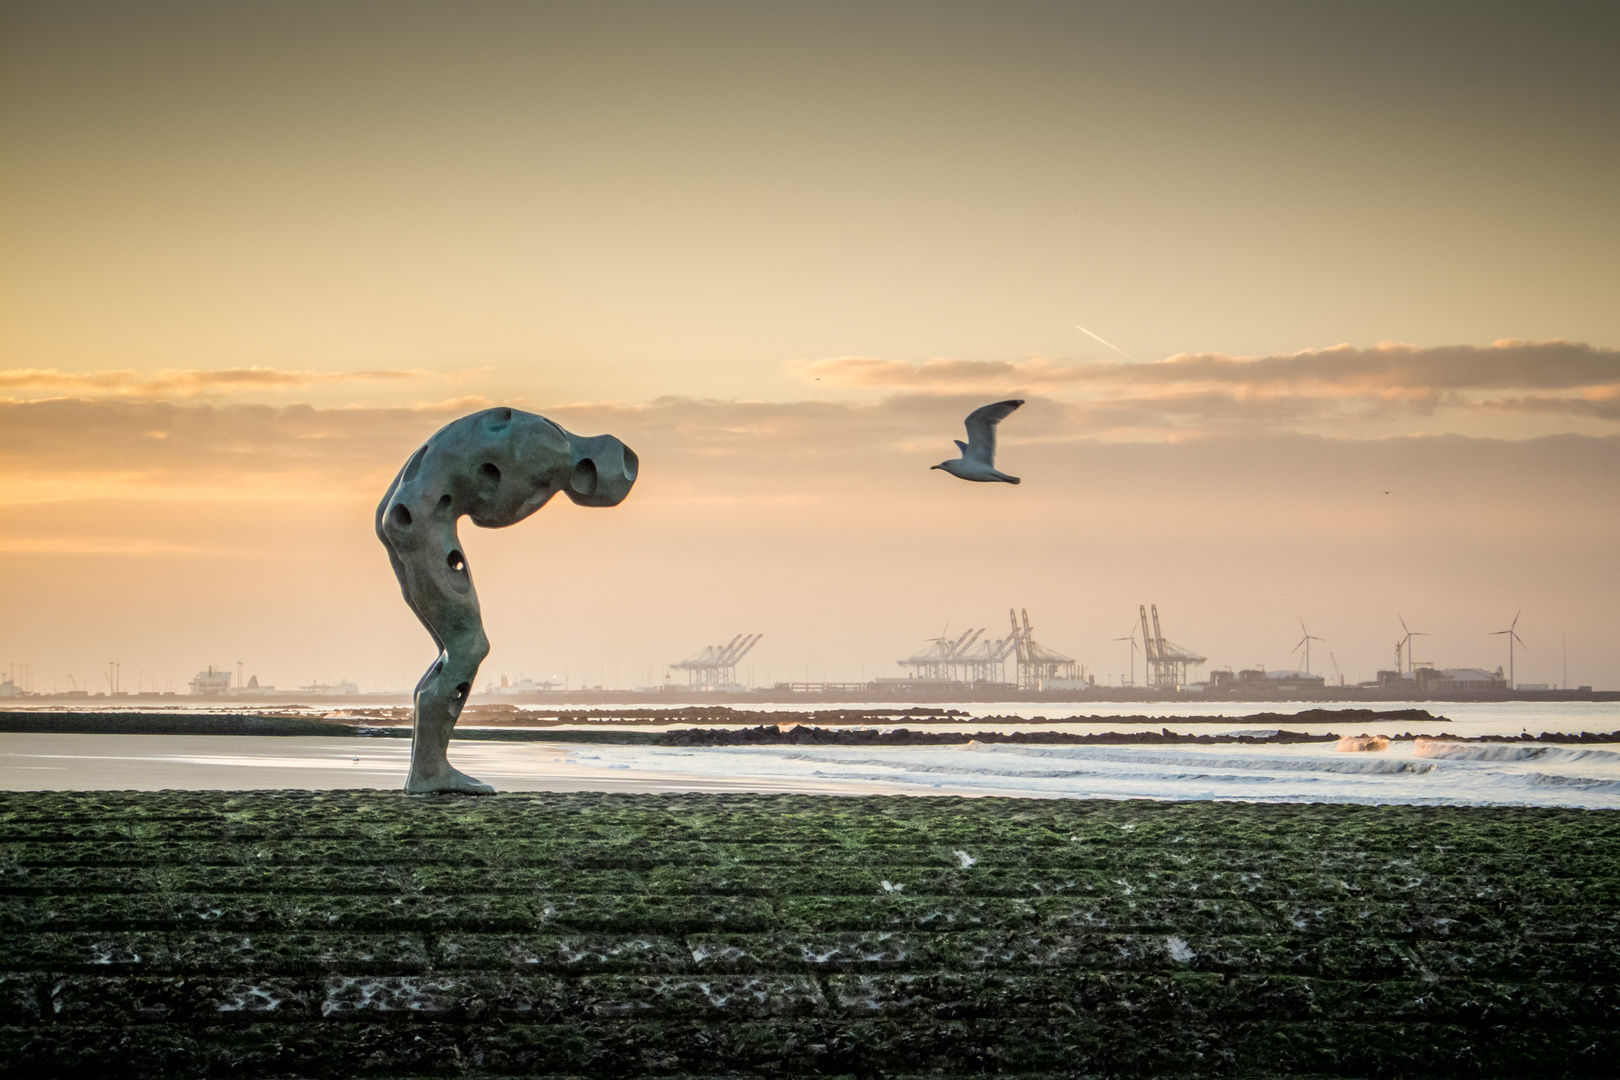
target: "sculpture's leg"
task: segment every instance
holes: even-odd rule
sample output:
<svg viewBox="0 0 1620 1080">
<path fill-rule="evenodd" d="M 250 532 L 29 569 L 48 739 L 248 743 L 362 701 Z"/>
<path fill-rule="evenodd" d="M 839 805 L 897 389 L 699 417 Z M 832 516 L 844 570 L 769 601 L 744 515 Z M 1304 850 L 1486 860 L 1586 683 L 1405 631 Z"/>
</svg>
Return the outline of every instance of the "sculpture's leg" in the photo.
<svg viewBox="0 0 1620 1080">
<path fill-rule="evenodd" d="M 495 789 L 450 766 L 447 757 L 448 741 L 488 649 L 478 602 L 456 533 L 454 517 L 448 514 L 448 496 L 442 506 L 445 513 L 432 521 L 416 522 L 407 511 L 397 521 L 385 522 L 383 513 L 399 483 L 397 478 L 379 507 L 376 526 L 407 601 L 439 647 L 440 655 L 418 683 L 414 694 L 412 754 L 405 790 L 412 793 L 447 792 L 490 794 Z M 443 559 L 403 558 L 399 544 L 447 552 Z"/>
<path fill-rule="evenodd" d="M 424 675 L 416 688 L 411 761 L 405 790 L 412 793 L 451 792 L 478 794 L 492 794 L 495 789 L 450 766 L 447 757 L 448 744 L 455 724 L 470 692 L 480 664 L 488 652 L 488 644 L 480 626 L 457 627 L 444 634 L 444 651 Z"/>
</svg>

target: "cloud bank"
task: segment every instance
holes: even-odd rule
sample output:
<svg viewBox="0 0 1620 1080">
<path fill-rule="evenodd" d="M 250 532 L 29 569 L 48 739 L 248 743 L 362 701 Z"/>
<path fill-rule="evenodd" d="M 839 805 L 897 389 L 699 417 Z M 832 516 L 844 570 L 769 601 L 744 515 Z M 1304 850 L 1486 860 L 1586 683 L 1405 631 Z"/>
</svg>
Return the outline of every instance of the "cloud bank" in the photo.
<svg viewBox="0 0 1620 1080">
<path fill-rule="evenodd" d="M 1620 350 L 1553 340 L 1423 349 L 1412 346 L 1340 347 L 1260 358 L 1190 353 L 1154 363 L 1063 363 L 1039 358 L 1017 361 L 826 359 L 799 365 L 796 371 L 826 387 L 879 389 L 876 399 L 761 402 L 681 398 L 523 407 L 543 412 L 583 435 L 612 431 L 646 454 L 682 463 L 671 484 L 696 498 L 717 475 L 798 477 L 829 469 L 857 483 L 871 472 L 942 460 L 966 413 L 990 395 L 1021 394 L 1029 403 L 1002 431 L 1003 446 L 1046 447 L 1025 460 L 1054 459 L 1055 446 L 1093 442 L 1169 443 L 1212 438 L 1307 435 L 1355 440 L 1422 434 L 1521 439 L 1554 434 L 1620 435 Z M 254 391 L 338 383 L 402 383 L 443 377 L 401 368 L 332 373 L 260 368 L 213 371 L 0 371 L 0 390 L 59 391 L 39 400 L 0 397 L 0 502 L 132 490 L 131 485 L 196 492 L 257 478 L 295 498 L 310 492 L 356 492 L 377 487 L 438 426 L 490 402 L 475 396 L 416 406 L 253 404 Z"/>
<path fill-rule="evenodd" d="M 926 360 L 921 362 L 853 357 L 826 358 L 791 366 L 804 379 L 827 386 L 923 393 L 1049 393 L 1075 405 L 1082 420 L 1098 430 L 1219 428 L 1383 422 L 1450 411 L 1471 415 L 1534 414 L 1620 420 L 1620 350 L 1557 340 L 1541 342 L 1499 341 L 1487 346 L 1426 347 L 1388 343 L 1364 349 L 1348 345 L 1262 357 L 1242 357 L 1216 353 L 1181 354 L 1153 363 L 1099 362 L 1071 363 L 1042 358 L 1008 361 Z"/>
<path fill-rule="evenodd" d="M 85 372 L 67 372 L 56 369 L 0 369 L 0 392 L 12 396 L 62 395 L 98 399 L 107 398 L 154 401 L 269 390 L 289 390 L 321 385 L 356 383 L 394 383 L 443 379 L 443 375 L 416 369 L 381 369 L 345 372 L 325 372 L 251 367 L 218 369 L 120 369 Z"/>
</svg>

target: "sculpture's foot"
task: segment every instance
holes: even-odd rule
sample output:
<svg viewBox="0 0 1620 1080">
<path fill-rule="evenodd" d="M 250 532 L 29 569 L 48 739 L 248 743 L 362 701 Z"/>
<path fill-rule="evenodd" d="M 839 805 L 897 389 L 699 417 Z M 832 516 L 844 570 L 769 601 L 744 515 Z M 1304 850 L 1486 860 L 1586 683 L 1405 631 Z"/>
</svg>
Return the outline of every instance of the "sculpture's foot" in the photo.
<svg viewBox="0 0 1620 1080">
<path fill-rule="evenodd" d="M 405 792 L 414 794 L 446 793 L 472 795 L 492 795 L 496 790 L 490 785 L 477 780 L 447 765 L 445 769 L 430 776 L 411 775 L 406 781 Z"/>
</svg>

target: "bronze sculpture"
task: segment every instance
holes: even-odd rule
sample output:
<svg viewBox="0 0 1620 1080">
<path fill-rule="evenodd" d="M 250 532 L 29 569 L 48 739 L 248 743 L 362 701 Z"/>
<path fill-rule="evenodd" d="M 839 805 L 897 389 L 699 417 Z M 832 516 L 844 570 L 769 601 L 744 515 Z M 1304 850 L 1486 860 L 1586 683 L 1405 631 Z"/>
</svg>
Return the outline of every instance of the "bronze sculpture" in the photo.
<svg viewBox="0 0 1620 1080">
<path fill-rule="evenodd" d="M 637 478 L 638 458 L 614 436 L 577 437 L 539 415 L 496 407 L 463 417 L 440 429 L 410 457 L 376 508 L 376 533 L 387 549 L 406 601 L 431 634 L 441 653 L 419 682 L 414 693 L 412 754 L 405 791 L 492 794 L 493 788 L 451 767 L 447 758 L 448 741 L 489 648 L 469 568 L 457 534 L 457 520 L 464 515 L 483 528 L 505 527 L 527 518 L 559 491 L 581 506 L 613 506 L 623 501 Z"/>
</svg>

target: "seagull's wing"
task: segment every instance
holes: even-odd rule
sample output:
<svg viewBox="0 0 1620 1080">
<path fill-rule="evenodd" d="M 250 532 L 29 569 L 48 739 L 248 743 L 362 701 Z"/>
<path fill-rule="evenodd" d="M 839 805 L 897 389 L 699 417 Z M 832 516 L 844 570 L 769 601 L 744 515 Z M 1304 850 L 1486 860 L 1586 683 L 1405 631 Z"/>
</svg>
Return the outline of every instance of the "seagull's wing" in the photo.
<svg viewBox="0 0 1620 1080">
<path fill-rule="evenodd" d="M 970 413 L 965 422 L 970 444 L 964 451 L 963 456 L 989 466 L 993 466 L 996 444 L 995 428 L 1000 421 L 1024 404 L 1024 400 L 1008 400 L 984 406 Z"/>
</svg>

